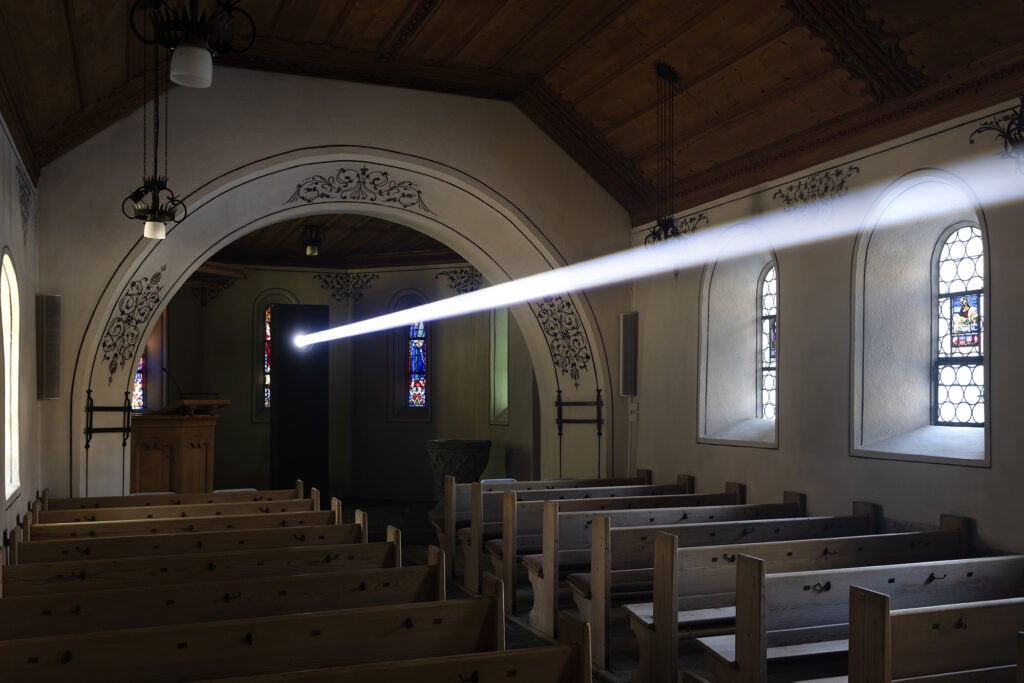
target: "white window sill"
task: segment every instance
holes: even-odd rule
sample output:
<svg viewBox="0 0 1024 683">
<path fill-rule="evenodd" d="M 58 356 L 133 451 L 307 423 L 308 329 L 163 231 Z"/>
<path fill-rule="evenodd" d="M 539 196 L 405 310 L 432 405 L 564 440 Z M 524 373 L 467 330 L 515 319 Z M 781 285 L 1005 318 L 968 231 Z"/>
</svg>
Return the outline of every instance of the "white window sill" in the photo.
<svg viewBox="0 0 1024 683">
<path fill-rule="evenodd" d="M 701 443 L 740 446 L 760 448 L 777 448 L 776 420 L 772 419 L 763 419 L 755 418 L 736 423 L 715 433 L 704 435 L 697 440 Z"/>
<path fill-rule="evenodd" d="M 870 444 L 864 444 L 851 450 L 854 457 L 890 459 L 906 461 L 943 463 L 963 466 L 986 467 L 990 465 L 985 446 L 985 427 L 925 426 Z"/>
</svg>

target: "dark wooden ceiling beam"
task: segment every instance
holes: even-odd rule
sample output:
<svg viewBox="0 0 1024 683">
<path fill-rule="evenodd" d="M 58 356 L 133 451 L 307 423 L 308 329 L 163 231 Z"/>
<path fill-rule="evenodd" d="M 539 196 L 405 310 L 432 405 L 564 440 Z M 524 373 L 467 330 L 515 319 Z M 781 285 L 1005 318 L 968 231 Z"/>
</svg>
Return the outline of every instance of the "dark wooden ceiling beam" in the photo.
<svg viewBox="0 0 1024 683">
<path fill-rule="evenodd" d="M 634 4 L 634 0 L 622 0 L 616 5 L 609 5 L 605 15 L 575 41 L 569 44 L 559 53 L 549 60 L 541 72 L 545 75 L 591 41 L 602 31 L 619 18 Z"/>
<path fill-rule="evenodd" d="M 439 0 L 419 0 L 412 5 L 399 22 L 395 26 L 383 43 L 383 47 L 378 56 L 382 61 L 389 62 L 401 54 L 407 43 L 411 40 L 427 21 L 435 8 L 439 4 Z"/>
<path fill-rule="evenodd" d="M 650 201 L 653 196 L 653 189 L 650 184 L 629 160 L 618 152 L 596 131 L 563 99 L 542 81 L 538 81 L 516 100 L 516 106 L 572 157 L 626 209 L 632 211 Z"/>
<path fill-rule="evenodd" d="M 872 106 L 782 140 L 677 182 L 674 194 L 675 204 L 685 210 L 760 184 L 772 181 L 920 130 L 944 121 L 948 121 L 1017 97 L 1024 89 L 1024 45 L 1018 45 L 973 64 L 950 79 L 897 101 Z M 646 206 L 630 214 L 634 225 L 641 225 L 656 219 L 654 206 Z"/>
<path fill-rule="evenodd" d="M 798 18 L 816 34 L 824 38 L 838 65 L 848 70 L 856 77 L 864 81 L 877 101 L 885 102 L 901 98 L 916 92 L 928 84 L 928 79 L 908 62 L 906 55 L 899 47 L 900 37 L 886 31 L 881 23 L 869 20 L 863 6 L 855 0 L 788 0 L 788 4 Z"/>
<path fill-rule="evenodd" d="M 533 75 L 473 68 L 462 66 L 446 66 L 420 63 L 398 57 L 389 62 L 384 62 L 371 55 L 356 55 L 327 47 L 295 45 L 268 38 L 259 41 L 246 53 L 218 57 L 218 61 L 227 66 L 336 79 L 512 101 L 536 79 Z"/>
</svg>

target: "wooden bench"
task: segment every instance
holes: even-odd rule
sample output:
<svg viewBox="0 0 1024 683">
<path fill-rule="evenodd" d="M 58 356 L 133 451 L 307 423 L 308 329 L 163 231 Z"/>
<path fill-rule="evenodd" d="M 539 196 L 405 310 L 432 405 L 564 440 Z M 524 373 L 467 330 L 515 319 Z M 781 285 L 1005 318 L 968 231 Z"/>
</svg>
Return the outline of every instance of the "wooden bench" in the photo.
<svg viewBox="0 0 1024 683">
<path fill-rule="evenodd" d="M 849 681 L 883 683 L 893 681 L 1020 681 L 1024 676 L 1020 668 L 1024 663 L 1024 649 L 1019 632 L 1024 626 L 1024 598 L 974 602 L 892 610 L 889 595 L 853 586 L 850 592 Z"/>
<path fill-rule="evenodd" d="M 364 512 L 355 510 L 355 523 L 311 526 L 297 530 L 291 527 L 270 528 L 234 531 L 185 532 L 136 536 L 114 536 L 91 538 L 35 541 L 27 542 L 22 540 L 23 532 L 19 527 L 14 530 L 10 550 L 11 564 L 165 555 L 184 553 L 226 552 L 236 550 L 300 547 L 367 542 L 367 518 Z"/>
<path fill-rule="evenodd" d="M 457 529 L 470 526 L 471 517 L 472 483 L 457 483 L 454 476 L 445 475 L 441 518 L 432 517 L 431 521 L 435 528 L 440 546 L 449 559 L 448 570 L 451 577 L 455 562 L 456 538 Z M 552 479 L 540 480 L 480 482 L 482 492 L 531 490 L 641 484 L 651 484 L 653 475 L 652 470 L 638 469 L 636 477 L 611 478 L 607 479 Z"/>
<path fill-rule="evenodd" d="M 39 499 L 42 511 L 107 507 L 134 507 L 156 505 L 178 505 L 199 503 L 277 501 L 304 497 L 304 483 L 298 479 L 294 488 L 275 490 L 244 490 L 218 491 L 202 493 L 149 493 L 119 496 L 51 498 L 49 489 L 45 489 Z"/>
<path fill-rule="evenodd" d="M 471 592 L 478 592 L 480 576 L 482 572 L 484 541 L 502 536 L 505 490 L 484 491 L 483 484 L 473 482 L 470 486 L 471 496 L 471 513 L 470 526 L 459 529 L 456 533 L 456 537 L 463 547 L 464 565 L 464 585 Z M 602 497 L 600 498 L 684 494 L 691 492 L 692 478 L 681 476 L 677 484 L 661 485 L 634 485 L 592 486 L 552 489 L 536 489 L 516 492 L 520 499 L 537 501 Z"/>
<path fill-rule="evenodd" d="M 794 675 L 801 660 L 814 659 L 811 669 L 816 676 L 824 669 L 823 658 L 830 658 L 836 674 L 845 674 L 851 586 L 886 592 L 893 607 L 908 608 L 972 601 L 1024 597 L 1024 555 L 963 559 L 800 572 L 766 574 L 765 561 L 741 554 L 737 559 L 736 634 L 698 639 L 706 654 L 706 666 L 716 681 L 752 683 L 764 680 L 776 662 L 784 662 L 786 675 Z"/>
<path fill-rule="evenodd" d="M 506 609 L 510 614 L 515 612 L 515 592 L 519 562 L 524 555 L 537 553 L 541 548 L 544 506 L 549 502 L 559 502 L 559 508 L 568 512 L 588 512 L 616 510 L 670 508 L 679 510 L 676 520 L 682 517 L 699 518 L 707 514 L 709 509 L 721 509 L 721 514 L 726 514 L 724 508 L 734 505 L 744 497 L 736 489 L 721 493 L 623 496 L 619 497 L 592 497 L 554 501 L 538 500 L 520 500 L 520 495 L 535 495 L 508 492 L 504 494 L 504 507 L 501 538 L 486 541 L 485 549 L 490 558 L 496 574 L 505 584 L 506 596 Z"/>
<path fill-rule="evenodd" d="M 34 525 L 53 523 L 145 519 L 206 517 L 210 516 L 289 512 L 317 511 L 321 510 L 319 490 L 312 488 L 310 498 L 252 502 L 222 502 L 173 505 L 156 505 L 133 507 L 119 507 L 40 511 L 33 511 L 32 521 Z"/>
<path fill-rule="evenodd" d="M 533 590 L 533 607 L 530 613 L 530 625 L 553 637 L 557 616 L 559 587 L 567 575 L 574 572 L 589 572 L 591 568 L 592 526 L 596 516 L 592 510 L 568 510 L 561 501 L 547 501 L 542 505 L 541 552 L 521 556 Z M 749 520 L 802 515 L 804 510 L 803 495 L 789 492 L 783 497 L 787 502 L 776 504 L 679 507 L 612 510 L 605 510 L 600 513 L 606 522 L 617 526 L 639 524 L 652 525 L 675 524 L 688 527 L 709 520 Z M 633 557 L 637 567 L 653 567 L 653 540 L 647 550 L 648 562 L 643 562 L 644 551 Z M 532 542 L 531 536 L 520 533 L 520 537 Z M 502 536 L 502 551 L 507 540 Z M 489 549 L 495 544 L 487 544 Z"/>
<path fill-rule="evenodd" d="M 401 535 L 397 528 L 388 526 L 386 542 L 290 548 L 249 550 L 232 552 L 56 562 L 12 565 L 2 568 L 0 575 L 0 597 L 58 592 L 96 590 L 174 583 L 182 583 L 238 578 L 278 576 L 302 573 L 338 572 L 347 569 L 401 567 Z"/>
<path fill-rule="evenodd" d="M 343 570 L 336 573 L 306 574 L 197 582 L 50 594 L 0 598 L 0 639 L 20 638 L 115 629 L 190 623 L 271 615 L 442 600 L 446 599 L 443 551 L 429 546 L 426 566 Z"/>
<path fill-rule="evenodd" d="M 107 536 L 124 536 L 226 530 L 257 529 L 263 528 L 316 526 L 339 523 L 341 512 L 341 502 L 332 498 L 332 509 L 308 512 L 262 513 L 251 515 L 227 515 L 206 517 L 124 520 L 60 523 L 35 525 L 28 519 L 31 513 L 26 514 L 26 522 L 23 526 L 25 541 L 92 538 Z"/>
<path fill-rule="evenodd" d="M 676 536 L 655 531 L 654 602 L 626 605 L 630 626 L 640 644 L 640 661 L 633 678 L 638 682 L 676 680 L 676 652 L 679 639 L 731 632 L 736 612 L 736 559 L 739 554 L 755 555 L 765 561 L 769 572 L 788 572 L 960 558 L 968 555 L 970 546 L 970 520 L 943 514 L 939 530 L 849 537 L 679 548 Z"/>
<path fill-rule="evenodd" d="M 591 624 L 593 639 L 592 651 L 596 666 L 606 668 L 612 608 L 614 603 L 650 601 L 653 590 L 655 530 L 677 536 L 679 548 L 715 544 L 750 543 L 873 534 L 879 529 L 880 514 L 877 507 L 869 504 L 854 504 L 855 514 L 848 516 L 791 518 L 648 527 L 611 527 L 614 519 L 610 514 L 594 515 L 591 571 L 570 574 L 567 581 L 583 619 Z"/>
<path fill-rule="evenodd" d="M 453 655 L 504 649 L 504 617 L 499 583 L 490 578 L 484 581 L 483 597 L 477 598 L 227 620 L 203 623 L 92 632 L 0 641 L 0 668 L 6 680 L 28 683 L 63 680 L 79 683 L 121 683 L 187 681 Z"/>
<path fill-rule="evenodd" d="M 591 683 L 592 677 L 588 651 L 590 640 L 587 625 L 563 615 L 559 630 L 559 645 L 526 648 L 351 666 L 210 680 L 203 683 L 404 683 L 411 681 L 431 683 L 504 681 L 510 679 L 531 683 Z"/>
</svg>

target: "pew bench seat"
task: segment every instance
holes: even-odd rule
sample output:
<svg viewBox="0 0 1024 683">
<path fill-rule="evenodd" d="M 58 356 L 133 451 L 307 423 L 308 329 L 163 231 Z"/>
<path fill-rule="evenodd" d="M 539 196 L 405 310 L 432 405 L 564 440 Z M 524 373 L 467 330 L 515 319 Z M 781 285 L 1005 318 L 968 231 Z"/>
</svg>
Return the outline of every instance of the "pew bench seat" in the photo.
<svg viewBox="0 0 1024 683">
<path fill-rule="evenodd" d="M 694 637 L 699 634 L 725 630 L 731 631 L 735 620 L 736 610 L 734 605 L 719 605 L 717 606 L 695 606 L 690 609 L 681 610 L 677 612 L 678 629 L 681 636 L 688 637 Z M 630 616 L 634 631 L 641 627 L 654 633 L 654 603 L 639 603 L 626 605 L 625 609 Z M 722 601 L 729 601 L 733 595 L 723 596 Z"/>
<path fill-rule="evenodd" d="M 653 582 L 654 572 L 653 568 L 643 568 L 627 570 L 615 570 L 610 573 L 610 594 L 614 602 L 621 604 L 625 602 L 640 603 L 651 602 L 653 594 Z M 572 593 L 573 600 L 582 613 L 588 613 L 593 598 L 592 583 L 592 572 L 573 572 L 567 576 L 566 581 Z"/>
<path fill-rule="evenodd" d="M 846 655 L 849 646 L 847 623 L 826 626 L 778 631 L 768 633 L 767 661 L 772 662 L 783 662 L 789 660 L 802 660 L 819 656 L 836 655 Z M 707 654 L 713 657 L 727 667 L 736 661 L 736 639 L 731 635 L 719 635 L 699 638 L 699 642 Z"/>
</svg>

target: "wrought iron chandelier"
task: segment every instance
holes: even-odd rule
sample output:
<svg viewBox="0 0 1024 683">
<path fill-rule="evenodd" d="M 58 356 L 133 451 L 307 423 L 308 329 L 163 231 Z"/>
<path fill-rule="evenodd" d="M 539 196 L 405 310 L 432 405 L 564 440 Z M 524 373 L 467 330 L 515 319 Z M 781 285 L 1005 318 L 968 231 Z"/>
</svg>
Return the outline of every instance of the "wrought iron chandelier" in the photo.
<svg viewBox="0 0 1024 683">
<path fill-rule="evenodd" d="M 173 5 L 166 0 L 136 0 L 131 9 L 130 17 L 132 29 L 136 36 L 146 44 L 156 43 L 172 51 L 170 78 L 172 82 L 186 87 L 205 88 L 212 84 L 212 55 L 245 52 L 252 44 L 255 37 L 255 27 L 251 15 L 239 7 L 240 0 L 216 0 L 214 9 L 210 12 L 199 7 L 199 0 L 189 0 L 187 7 Z"/>
<path fill-rule="evenodd" d="M 656 84 L 657 152 L 656 185 L 655 189 L 657 216 L 654 226 L 650 230 L 644 242 L 650 244 L 674 237 L 689 231 L 678 224 L 674 215 L 674 195 L 675 129 L 674 99 L 680 88 L 679 75 L 675 68 L 665 62 L 657 61 L 655 65 Z"/>
<path fill-rule="evenodd" d="M 314 225 L 303 225 L 302 243 L 305 248 L 305 256 L 319 256 L 319 250 L 323 243 L 324 237 L 324 232 Z"/>
<path fill-rule="evenodd" d="M 144 221 L 144 236 L 153 239 L 165 239 L 167 222 L 183 220 L 187 215 L 187 207 L 168 186 L 167 164 L 168 150 L 168 110 L 166 84 L 162 83 L 158 44 L 154 42 L 151 50 L 144 50 L 143 89 L 143 183 L 129 194 L 122 202 L 122 211 L 127 218 Z M 163 148 L 161 151 L 161 118 L 163 122 Z"/>
</svg>

